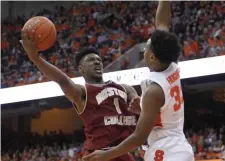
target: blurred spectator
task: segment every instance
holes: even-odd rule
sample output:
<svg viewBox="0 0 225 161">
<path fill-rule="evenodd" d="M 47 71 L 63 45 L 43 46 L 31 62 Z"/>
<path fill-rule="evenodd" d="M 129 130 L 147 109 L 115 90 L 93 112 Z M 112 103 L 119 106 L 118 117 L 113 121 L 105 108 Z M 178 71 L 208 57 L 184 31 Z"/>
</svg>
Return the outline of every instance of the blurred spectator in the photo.
<svg viewBox="0 0 225 161">
<path fill-rule="evenodd" d="M 53 11 L 45 9 L 36 14 L 33 11 L 28 17 L 38 15 L 42 15 L 51 19 L 55 24 L 57 31 L 57 41 L 54 47 L 41 53 L 42 57 L 58 67 L 64 72 L 71 77 L 80 76 L 75 69 L 74 61 L 74 55 L 79 51 L 85 47 L 95 47 L 99 49 L 105 67 L 116 59 L 137 43 L 144 42 L 149 38 L 154 30 L 154 18 L 157 6 L 157 2 L 133 2 L 105 1 L 103 2 L 77 2 L 69 9 L 62 6 L 56 6 Z M 185 1 L 172 3 L 172 21 L 171 30 L 176 33 L 179 37 L 183 46 L 183 52 L 180 58 L 180 61 L 214 56 L 225 55 L 225 23 L 224 19 L 225 15 L 224 9 L 225 5 L 225 1 L 220 1 L 216 2 L 212 1 Z M 48 81 L 42 74 L 37 72 L 37 68 L 29 61 L 22 47 L 19 43 L 21 27 L 27 20 L 24 15 L 10 20 L 3 20 L 1 27 L 2 27 L 1 55 L 2 65 L 1 88 Z M 121 68 L 125 70 L 127 65 L 125 61 Z"/>
<path fill-rule="evenodd" d="M 193 150 L 196 156 L 196 159 L 220 159 L 222 156 L 222 151 L 224 151 L 225 149 L 224 142 L 225 130 L 225 126 L 223 126 L 219 129 L 209 128 L 202 129 L 197 132 L 197 133 L 192 131 L 192 130 L 186 132 L 187 139 L 192 146 L 193 148 Z"/>
</svg>

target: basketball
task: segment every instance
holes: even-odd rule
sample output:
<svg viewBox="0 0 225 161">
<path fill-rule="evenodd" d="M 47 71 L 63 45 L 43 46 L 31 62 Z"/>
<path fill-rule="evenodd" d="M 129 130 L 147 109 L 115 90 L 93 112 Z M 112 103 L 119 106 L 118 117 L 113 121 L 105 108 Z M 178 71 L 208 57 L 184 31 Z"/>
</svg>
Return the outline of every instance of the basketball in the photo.
<svg viewBox="0 0 225 161">
<path fill-rule="evenodd" d="M 45 17 L 41 16 L 35 16 L 37 17 L 33 17 L 28 20 L 23 27 L 23 29 L 27 31 L 29 36 L 32 37 L 33 37 L 33 41 L 35 42 L 37 50 L 39 51 L 43 51 L 53 46 L 56 40 L 56 30 L 55 26 L 52 22 L 52 21 Z M 34 32 L 34 36 L 32 32 L 32 30 Z"/>
</svg>

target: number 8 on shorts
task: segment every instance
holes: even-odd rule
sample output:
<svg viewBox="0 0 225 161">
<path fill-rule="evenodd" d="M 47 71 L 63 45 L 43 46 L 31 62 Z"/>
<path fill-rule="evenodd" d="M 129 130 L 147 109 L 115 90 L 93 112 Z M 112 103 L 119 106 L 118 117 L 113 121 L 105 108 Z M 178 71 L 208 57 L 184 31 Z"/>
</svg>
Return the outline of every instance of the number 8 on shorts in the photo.
<svg viewBox="0 0 225 161">
<path fill-rule="evenodd" d="M 155 154 L 154 161 L 163 161 L 164 151 L 160 150 L 156 150 Z"/>
</svg>

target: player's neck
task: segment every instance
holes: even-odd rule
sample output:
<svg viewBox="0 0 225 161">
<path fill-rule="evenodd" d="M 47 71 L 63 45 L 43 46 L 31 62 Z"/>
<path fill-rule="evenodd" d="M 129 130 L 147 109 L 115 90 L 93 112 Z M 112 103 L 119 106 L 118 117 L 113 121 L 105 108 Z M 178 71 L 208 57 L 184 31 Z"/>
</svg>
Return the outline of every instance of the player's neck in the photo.
<svg viewBox="0 0 225 161">
<path fill-rule="evenodd" d="M 103 84 L 104 82 L 102 78 L 98 78 L 100 79 L 85 79 L 86 83 L 91 84 Z"/>
<path fill-rule="evenodd" d="M 161 72 L 166 70 L 170 65 L 171 64 L 167 65 L 169 64 L 160 64 L 160 65 L 153 67 L 155 68 L 151 71 L 157 72 Z"/>
</svg>

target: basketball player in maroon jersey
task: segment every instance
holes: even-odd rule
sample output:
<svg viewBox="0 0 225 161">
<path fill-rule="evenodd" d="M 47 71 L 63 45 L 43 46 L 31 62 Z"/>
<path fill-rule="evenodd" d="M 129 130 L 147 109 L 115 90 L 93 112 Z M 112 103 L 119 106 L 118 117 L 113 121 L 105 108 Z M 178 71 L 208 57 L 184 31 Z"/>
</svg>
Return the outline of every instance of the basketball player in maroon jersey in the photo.
<svg viewBox="0 0 225 161">
<path fill-rule="evenodd" d="M 170 2 L 160 0 L 159 3 L 156 14 L 156 29 L 151 36 L 147 43 L 144 55 L 145 62 L 147 66 L 151 71 L 149 78 L 141 84 L 142 88 L 141 108 L 142 108 L 135 132 L 118 145 L 108 150 L 98 150 L 84 157 L 82 161 L 107 161 L 111 159 L 127 153 L 142 145 L 147 140 L 149 146 L 145 153 L 144 161 L 194 161 L 194 157 L 192 149 L 190 145 L 187 141 L 183 132 L 184 116 L 184 102 L 182 96 L 182 92 L 178 65 L 176 63 L 178 60 L 181 50 L 179 39 L 175 34 L 169 32 L 170 20 L 171 20 L 170 13 Z"/>
<path fill-rule="evenodd" d="M 135 114 L 129 111 L 129 102 L 132 110 L 136 102 L 137 111 L 139 109 L 138 96 L 133 87 L 126 85 L 120 85 L 113 82 L 112 81 L 104 82 L 102 77 L 103 73 L 103 67 L 102 60 L 95 49 L 89 48 L 82 51 L 76 55 L 76 64 L 80 72 L 86 81 L 86 85 L 84 86 L 74 83 L 67 75 L 57 68 L 40 57 L 31 38 L 27 34 L 23 29 L 22 34 L 22 38 L 21 42 L 30 60 L 38 67 L 41 72 L 59 85 L 68 99 L 72 102 L 77 112 L 84 122 L 85 128 L 86 141 L 84 147 L 84 153 L 88 154 L 96 150 L 109 148 L 118 145 L 134 131 L 137 119 Z M 127 154 L 113 160 L 117 161 L 130 161 L 134 158 Z"/>
</svg>

